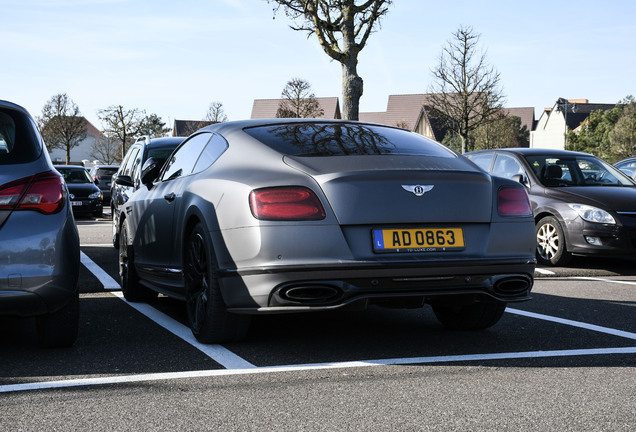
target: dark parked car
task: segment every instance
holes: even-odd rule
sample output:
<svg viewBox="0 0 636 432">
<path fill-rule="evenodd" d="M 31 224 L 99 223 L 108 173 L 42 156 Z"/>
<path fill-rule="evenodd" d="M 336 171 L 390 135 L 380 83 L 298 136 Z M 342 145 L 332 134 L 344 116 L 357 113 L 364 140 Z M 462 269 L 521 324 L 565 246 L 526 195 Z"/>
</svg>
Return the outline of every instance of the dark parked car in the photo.
<svg viewBox="0 0 636 432">
<path fill-rule="evenodd" d="M 145 301 L 159 292 L 185 301 L 190 328 L 199 341 L 210 343 L 241 339 L 247 332 L 251 314 L 320 311 L 339 309 L 363 309 L 372 304 L 393 307 L 419 307 L 430 303 L 438 319 L 449 328 L 482 329 L 493 325 L 501 318 L 507 303 L 529 299 L 535 266 L 534 223 L 525 188 L 517 182 L 489 176 L 460 155 L 423 136 L 396 128 L 355 122 L 292 120 L 264 120 L 222 123 L 204 128 L 187 139 L 164 165 L 149 158 L 142 168 L 141 185 L 120 210 L 119 265 L 123 295 L 130 301 Z"/>
<path fill-rule="evenodd" d="M 119 167 L 118 165 L 96 165 L 90 168 L 89 174 L 94 180 L 96 185 L 98 186 L 102 193 L 104 206 L 110 207 L 111 195 L 111 179 L 113 175 L 118 171 Z"/>
<path fill-rule="evenodd" d="M 623 256 L 636 253 L 636 184 L 617 169 L 599 158 L 583 153 L 535 148 L 531 149 L 506 149 L 479 151 L 465 154 L 472 161 L 492 175 L 515 179 L 524 184 L 528 191 L 536 222 L 537 254 L 538 261 L 545 265 L 565 266 L 573 255 L 616 255 Z"/>
<path fill-rule="evenodd" d="M 614 163 L 614 167 L 618 168 L 620 170 L 628 176 L 634 180 L 636 180 L 636 156 L 633 156 L 626 158 Z"/>
<path fill-rule="evenodd" d="M 112 221 L 113 244 L 115 248 L 119 248 L 119 231 L 120 225 L 119 218 L 121 207 L 138 188 L 141 184 L 140 177 L 141 167 L 148 158 L 152 158 L 160 164 L 166 161 L 174 150 L 185 138 L 181 137 L 159 138 L 150 138 L 145 136 L 139 138 L 128 150 L 118 170 L 113 176 L 111 180 L 111 198 L 110 203 L 111 207 Z"/>
<path fill-rule="evenodd" d="M 78 279 L 80 264 L 79 238 L 63 179 L 53 167 L 42 139 L 32 118 L 24 108 L 6 101 L 0 101 L 0 315 L 19 317 L 36 317 L 38 339 L 42 346 L 51 347 L 71 346 L 76 339 L 78 330 L 79 302 Z"/>
<path fill-rule="evenodd" d="M 101 191 L 87 171 L 83 166 L 62 165 L 56 165 L 56 169 L 63 177 L 67 185 L 71 202 L 73 213 L 76 215 L 83 215 L 90 214 L 98 217 L 103 215 L 103 197 Z"/>
</svg>

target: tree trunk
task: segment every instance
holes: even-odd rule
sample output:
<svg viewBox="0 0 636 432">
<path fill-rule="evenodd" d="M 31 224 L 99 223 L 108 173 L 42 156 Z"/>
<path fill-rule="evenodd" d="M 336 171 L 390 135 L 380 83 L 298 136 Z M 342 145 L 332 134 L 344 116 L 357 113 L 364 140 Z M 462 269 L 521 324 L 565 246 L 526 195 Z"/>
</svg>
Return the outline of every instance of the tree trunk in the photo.
<svg viewBox="0 0 636 432">
<path fill-rule="evenodd" d="M 363 79 L 357 75 L 356 66 L 344 63 L 342 65 L 343 80 L 342 93 L 343 102 L 342 111 L 342 118 L 346 120 L 359 120 L 359 102 L 363 92 Z"/>
</svg>

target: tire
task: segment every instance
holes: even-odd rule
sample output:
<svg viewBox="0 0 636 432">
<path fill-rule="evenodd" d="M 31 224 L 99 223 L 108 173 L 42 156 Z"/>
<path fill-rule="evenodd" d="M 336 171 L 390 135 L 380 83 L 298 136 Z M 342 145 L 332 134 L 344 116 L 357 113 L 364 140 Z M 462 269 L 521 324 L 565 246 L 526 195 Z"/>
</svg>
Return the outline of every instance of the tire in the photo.
<svg viewBox="0 0 636 432">
<path fill-rule="evenodd" d="M 37 317 L 36 322 L 38 341 L 41 347 L 48 348 L 62 348 L 72 346 L 77 339 L 79 323 L 79 291 L 76 291 L 70 301 L 61 309 L 53 313 Z"/>
<path fill-rule="evenodd" d="M 473 303 L 468 305 L 459 306 L 433 305 L 432 308 L 438 320 L 447 328 L 455 330 L 480 330 L 491 327 L 497 323 L 503 315 L 506 307 L 506 303 Z"/>
<path fill-rule="evenodd" d="M 208 234 L 203 228 L 201 224 L 197 224 L 187 237 L 184 249 L 184 271 L 186 306 L 189 325 L 193 334 L 200 343 L 220 343 L 237 341 L 245 337 L 249 328 L 250 316 L 229 313 L 222 297 L 218 279 L 216 275 L 218 268 L 213 250 L 208 239 Z"/>
<path fill-rule="evenodd" d="M 117 220 L 115 217 L 115 210 L 112 206 L 111 209 L 111 219 L 112 233 L 112 237 L 113 245 L 115 249 L 119 249 L 119 244 L 120 240 L 119 237 L 119 233 L 117 229 Z"/>
<path fill-rule="evenodd" d="M 144 286 L 139 283 L 139 278 L 134 265 L 134 251 L 133 246 L 128 244 L 128 230 L 125 223 L 122 223 L 120 230 L 119 259 L 119 265 L 120 283 L 123 294 L 126 300 L 133 302 L 141 302 L 151 300 L 157 296 L 156 292 Z"/>
<path fill-rule="evenodd" d="M 560 224 L 556 218 L 552 216 L 546 216 L 539 221 L 536 226 L 537 249 L 536 254 L 537 259 L 540 264 L 550 266 L 564 266 L 570 262 L 572 255 L 566 249 L 566 244 L 564 232 Z"/>
</svg>

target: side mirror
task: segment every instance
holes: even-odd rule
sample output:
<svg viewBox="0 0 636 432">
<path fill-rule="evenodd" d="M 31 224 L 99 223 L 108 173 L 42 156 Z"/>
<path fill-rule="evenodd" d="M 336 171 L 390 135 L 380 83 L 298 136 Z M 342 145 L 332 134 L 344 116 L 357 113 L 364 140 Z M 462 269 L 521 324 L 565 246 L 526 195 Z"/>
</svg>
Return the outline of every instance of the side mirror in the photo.
<svg viewBox="0 0 636 432">
<path fill-rule="evenodd" d="M 118 175 L 115 180 L 115 183 L 119 185 L 129 187 L 133 187 L 134 185 L 131 177 L 127 175 Z"/>
<path fill-rule="evenodd" d="M 93 179 L 95 185 L 99 185 L 99 180 L 96 178 Z"/>
<path fill-rule="evenodd" d="M 153 158 L 149 158 L 142 166 L 141 175 L 141 182 L 149 189 L 151 189 L 153 183 L 157 178 L 160 172 L 162 165 L 157 160 Z"/>
<path fill-rule="evenodd" d="M 526 187 L 527 188 L 529 188 L 530 185 L 528 180 L 526 176 L 523 174 L 517 174 L 513 176 L 512 175 L 511 179 L 520 183 Z"/>
</svg>

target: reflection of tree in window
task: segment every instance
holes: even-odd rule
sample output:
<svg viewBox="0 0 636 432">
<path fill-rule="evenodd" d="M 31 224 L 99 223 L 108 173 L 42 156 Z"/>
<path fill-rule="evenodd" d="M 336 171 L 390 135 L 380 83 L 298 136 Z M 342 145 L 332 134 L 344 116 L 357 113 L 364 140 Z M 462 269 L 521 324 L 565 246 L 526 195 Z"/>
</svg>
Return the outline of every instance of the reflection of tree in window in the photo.
<svg viewBox="0 0 636 432">
<path fill-rule="evenodd" d="M 269 132 L 283 140 L 288 148 L 286 153 L 307 156 L 313 155 L 320 156 L 353 155 L 377 155 L 393 153 L 396 147 L 385 136 L 364 125 L 347 125 L 312 123 L 273 126 Z"/>
</svg>

